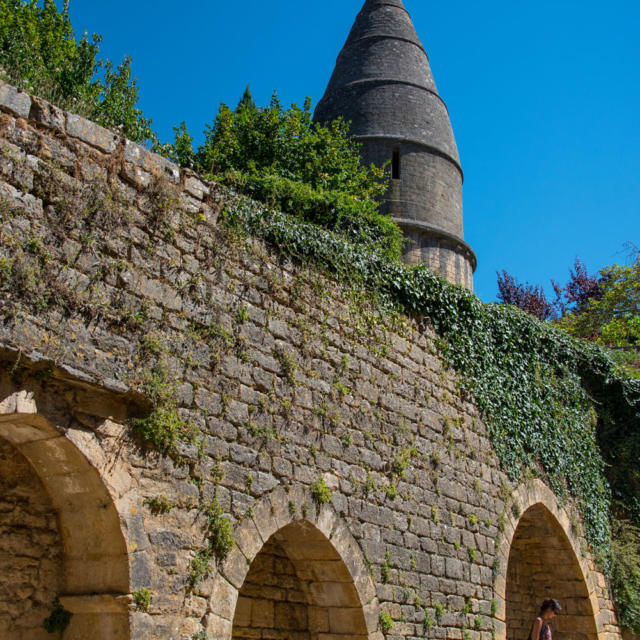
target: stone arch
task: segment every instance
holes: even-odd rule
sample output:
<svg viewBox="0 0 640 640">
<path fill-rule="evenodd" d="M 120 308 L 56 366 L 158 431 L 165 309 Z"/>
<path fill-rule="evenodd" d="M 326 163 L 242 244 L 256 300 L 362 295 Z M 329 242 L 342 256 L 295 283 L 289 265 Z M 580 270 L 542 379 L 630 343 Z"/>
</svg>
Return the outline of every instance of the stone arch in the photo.
<svg viewBox="0 0 640 640">
<path fill-rule="evenodd" d="M 55 512 L 62 549 L 62 572 L 59 597 L 62 605 L 73 614 L 70 624 L 62 636 L 64 640 L 84 640 L 90 637 L 96 640 L 128 640 L 130 636 L 128 609 L 129 575 L 128 555 L 117 509 L 99 474 L 77 447 L 49 421 L 38 413 L 31 393 L 23 391 L 6 396 L 0 404 L 0 438 L 9 443 L 28 463 L 46 492 Z"/>
<path fill-rule="evenodd" d="M 586 547 L 580 533 L 575 530 L 566 511 L 560 507 L 554 494 L 541 480 L 535 479 L 514 491 L 512 506 L 508 509 L 505 531 L 497 551 L 499 566 L 495 587 L 497 605 L 497 640 L 526 640 L 542 599 L 546 597 L 555 597 L 562 601 L 564 610 L 554 623 L 554 637 L 558 640 L 594 640 L 603 638 L 609 630 L 611 611 L 602 608 L 598 597 L 607 590 L 605 577 L 597 570 L 591 557 L 580 549 Z"/>
<path fill-rule="evenodd" d="M 345 640 L 382 640 L 383 636 L 378 630 L 379 606 L 375 588 L 362 551 L 342 520 L 330 505 L 316 506 L 308 489 L 298 486 L 286 491 L 280 486 L 263 498 L 254 506 L 252 516 L 244 519 L 235 532 L 236 546 L 215 576 L 209 606 L 207 633 L 220 640 L 230 640 L 250 636 L 249 629 L 253 619 L 259 621 L 261 607 L 277 633 L 278 620 L 290 615 L 296 620 L 280 631 L 311 640 L 315 640 L 323 634 Z M 261 599 L 261 593 L 271 594 L 276 598 L 283 594 L 272 590 L 287 584 L 289 606 L 269 604 L 270 595 Z M 270 584 L 279 573 L 281 585 Z M 251 609 L 258 606 L 254 618 Z"/>
</svg>

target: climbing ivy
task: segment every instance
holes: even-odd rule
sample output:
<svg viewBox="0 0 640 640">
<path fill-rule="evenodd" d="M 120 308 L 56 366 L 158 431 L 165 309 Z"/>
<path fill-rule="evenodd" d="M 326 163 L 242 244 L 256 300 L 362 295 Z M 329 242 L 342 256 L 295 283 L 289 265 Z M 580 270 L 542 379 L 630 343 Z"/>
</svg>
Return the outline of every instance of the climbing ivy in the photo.
<svg viewBox="0 0 640 640">
<path fill-rule="evenodd" d="M 332 233 L 241 197 L 230 195 L 223 222 L 229 227 L 265 239 L 286 254 L 306 263 L 311 263 L 350 285 L 368 289 L 383 306 L 428 319 L 436 330 L 444 358 L 460 375 L 460 395 L 473 397 L 484 417 L 498 457 L 509 477 L 516 482 L 530 469 L 543 476 L 560 498 L 575 495 L 581 508 L 588 542 L 595 547 L 606 548 L 610 538 L 609 517 L 613 494 L 616 499 L 628 496 L 640 451 L 638 423 L 640 406 L 640 384 L 624 376 L 603 348 L 574 339 L 512 307 L 484 303 L 464 288 L 450 284 L 423 265 L 410 268 L 378 251 L 368 251 Z M 605 464 L 613 460 L 627 462 L 612 475 L 612 488 L 605 474 Z M 636 496 L 627 506 L 637 520 L 640 516 Z"/>
</svg>

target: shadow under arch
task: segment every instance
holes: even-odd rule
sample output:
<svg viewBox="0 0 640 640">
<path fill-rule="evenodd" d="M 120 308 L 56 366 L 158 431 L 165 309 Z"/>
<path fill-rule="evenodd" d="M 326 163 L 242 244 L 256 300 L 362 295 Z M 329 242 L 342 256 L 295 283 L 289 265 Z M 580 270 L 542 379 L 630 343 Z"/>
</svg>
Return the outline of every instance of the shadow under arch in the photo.
<svg viewBox="0 0 640 640">
<path fill-rule="evenodd" d="M 383 636 L 378 630 L 379 605 L 374 584 L 362 551 L 342 520 L 330 505 L 316 506 L 308 489 L 298 486 L 287 491 L 279 487 L 261 499 L 253 508 L 253 515 L 242 522 L 235 532 L 236 546 L 214 579 L 207 633 L 222 640 L 256 637 L 256 633 L 265 637 L 294 637 L 303 640 L 316 640 L 321 637 L 339 637 L 343 640 L 382 640 Z"/>
<path fill-rule="evenodd" d="M 70 625 L 63 634 L 64 640 L 126 640 L 130 638 L 128 609 L 129 575 L 128 553 L 117 510 L 110 495 L 99 474 L 75 445 L 70 441 L 49 421 L 38 413 L 31 394 L 22 390 L 0 400 L 0 437 L 11 445 L 26 459 L 44 487 L 56 512 L 62 545 L 62 591 L 60 601 L 66 609 L 73 613 Z"/>
<path fill-rule="evenodd" d="M 561 601 L 565 610 L 553 621 L 554 640 L 595 640 L 606 637 L 605 627 L 610 621 L 610 611 L 601 609 L 598 594 L 606 590 L 606 582 L 603 575 L 596 569 L 592 559 L 581 551 L 583 541 L 573 527 L 565 510 L 559 507 L 555 495 L 541 480 L 537 479 L 520 487 L 513 495 L 513 504 L 497 554 L 500 566 L 495 583 L 498 625 L 496 636 L 498 640 L 526 640 L 543 598 L 554 597 Z"/>
</svg>

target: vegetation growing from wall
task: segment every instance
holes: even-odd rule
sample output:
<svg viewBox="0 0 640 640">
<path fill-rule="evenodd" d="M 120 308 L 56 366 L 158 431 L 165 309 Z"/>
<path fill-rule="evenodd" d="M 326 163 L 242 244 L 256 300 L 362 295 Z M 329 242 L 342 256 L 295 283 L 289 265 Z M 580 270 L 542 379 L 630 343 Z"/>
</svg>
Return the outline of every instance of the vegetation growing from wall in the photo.
<svg viewBox="0 0 640 640">
<path fill-rule="evenodd" d="M 640 529 L 623 520 L 612 522 L 613 531 L 612 542 L 608 559 L 612 581 L 615 586 L 615 594 L 619 612 L 621 625 L 632 630 L 636 633 L 640 632 L 640 591 L 639 587 L 640 577 Z"/>
<path fill-rule="evenodd" d="M 131 60 L 128 56 L 116 67 L 111 61 L 97 59 L 101 36 L 94 34 L 90 40 L 86 33 L 77 41 L 69 17 L 68 5 L 70 0 L 65 0 L 61 12 L 57 8 L 54 0 L 45 0 L 40 7 L 37 0 L 0 0 L 0 77 L 21 88 L 61 107 L 88 118 L 132 140 L 142 143 L 153 141 L 156 137 L 151 128 L 151 120 L 146 119 L 137 107 L 138 91 L 136 80 L 132 78 Z"/>
<path fill-rule="evenodd" d="M 399 258 L 401 251 L 401 237 L 399 229 L 389 218 L 379 213 L 379 198 L 386 192 L 385 169 L 373 166 L 367 167 L 362 164 L 358 144 L 349 134 L 348 124 L 339 119 L 327 126 L 312 122 L 311 102 L 308 98 L 301 108 L 294 104 L 288 109 L 283 108 L 275 93 L 268 107 L 258 109 L 247 91 L 235 111 L 222 104 L 214 123 L 207 127 L 204 144 L 195 152 L 192 147 L 192 139 L 183 123 L 177 128 L 174 144 L 157 145 L 155 149 L 182 166 L 191 167 L 217 181 L 293 215 L 297 218 L 333 230 L 354 243 L 381 250 L 391 258 Z"/>
<path fill-rule="evenodd" d="M 367 251 L 337 235 L 256 204 L 243 197 L 230 198 L 224 218 L 225 225 L 262 238 L 305 264 L 312 263 L 351 286 L 367 288 L 384 306 L 430 320 L 440 338 L 440 346 L 445 359 L 460 375 L 460 395 L 472 395 L 486 420 L 493 445 L 502 464 L 511 479 L 517 481 L 532 471 L 545 479 L 560 498 L 577 497 L 588 541 L 594 549 L 607 550 L 610 545 L 610 518 L 613 508 L 640 523 L 640 507 L 637 496 L 637 462 L 640 458 L 640 382 L 627 378 L 601 346 L 575 339 L 513 307 L 494 304 L 485 305 L 470 292 L 449 284 L 424 266 L 408 267 L 387 257 L 380 251 Z M 625 587 L 640 595 L 640 576 Z"/>
</svg>

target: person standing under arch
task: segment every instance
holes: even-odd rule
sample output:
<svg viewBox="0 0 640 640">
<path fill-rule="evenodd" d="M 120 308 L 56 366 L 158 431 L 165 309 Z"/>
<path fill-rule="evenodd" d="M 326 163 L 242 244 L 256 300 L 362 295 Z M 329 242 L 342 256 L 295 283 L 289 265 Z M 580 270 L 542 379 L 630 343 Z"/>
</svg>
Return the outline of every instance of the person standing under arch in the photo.
<svg viewBox="0 0 640 640">
<path fill-rule="evenodd" d="M 557 599 L 549 598 L 544 600 L 541 606 L 539 615 L 534 622 L 529 636 L 529 640 L 552 640 L 552 635 L 549 623 L 562 608 Z"/>
</svg>

